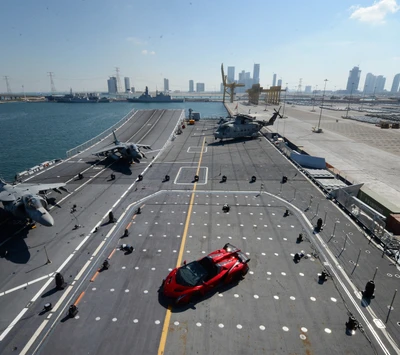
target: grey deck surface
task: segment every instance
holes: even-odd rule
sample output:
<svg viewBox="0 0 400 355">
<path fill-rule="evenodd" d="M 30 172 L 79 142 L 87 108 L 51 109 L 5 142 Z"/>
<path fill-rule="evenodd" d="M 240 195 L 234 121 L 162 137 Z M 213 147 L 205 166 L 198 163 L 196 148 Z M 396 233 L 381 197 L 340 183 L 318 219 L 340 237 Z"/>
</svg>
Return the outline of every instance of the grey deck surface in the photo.
<svg viewBox="0 0 400 355">
<path fill-rule="evenodd" d="M 56 225 L 52 228 L 40 227 L 4 245 L 12 252 L 1 260 L 0 293 L 53 272 L 72 254 L 62 273 L 70 286 L 63 291 L 54 291 L 54 280 L 43 290 L 0 344 L 0 353 L 8 354 L 22 351 L 30 340 L 28 353 L 51 354 L 157 354 L 158 350 L 166 354 L 395 354 L 400 338 L 399 296 L 395 300 L 387 323 L 388 307 L 399 284 L 400 270 L 373 245 L 343 213 L 285 159 L 275 147 L 263 138 L 251 140 L 218 143 L 209 135 L 213 122 L 197 122 L 195 126 L 186 127 L 145 170 L 147 164 L 135 164 L 127 170 L 101 166 L 103 173 L 91 180 L 100 168 L 74 158 L 37 179 L 51 181 L 73 177 L 84 167 L 90 167 L 83 180 L 68 183 L 70 192 L 90 179 L 84 186 L 52 210 Z M 198 259 L 228 242 L 239 247 L 251 258 L 249 274 L 240 283 L 221 289 L 188 307 L 169 310 L 158 292 L 161 281 L 179 261 Z M 48 278 L 0 297 L 1 329 L 5 329 L 46 283 Z M 181 111 L 166 111 L 164 120 L 147 128 L 151 132 L 140 142 L 141 135 L 133 139 L 158 150 L 163 146 L 181 115 Z M 359 293 L 374 273 L 377 266 L 376 297 L 369 306 L 362 301 Z M 122 243 L 132 244 L 136 250 L 128 256 L 117 249 L 110 257 L 111 268 L 100 273 L 90 282 L 98 267 Z M 128 139 L 152 113 L 140 111 L 119 140 Z M 359 330 L 351 336 L 344 331 L 349 311 L 362 323 L 364 333 Z M 113 211 L 119 223 L 107 225 L 107 217 L 96 233 L 90 233 L 118 199 Z M 66 318 L 67 307 L 85 291 L 78 304 L 79 312 L 75 319 Z M 72 232 L 75 219 L 68 210 L 74 202 L 78 207 L 77 219 L 84 227 Z M 326 224 L 321 234 L 313 234 L 312 227 L 319 217 L 326 219 Z M 45 302 L 61 303 L 56 311 L 40 314 Z M 324 268 L 333 276 L 322 285 L 318 283 L 318 275 Z M 307 255 L 297 265 L 293 261 L 293 254 L 302 251 Z M 143 170 L 144 180 L 135 183 L 120 200 L 126 190 Z M 44 244 L 53 263 L 45 266 Z M 308 238 L 298 245 L 295 239 L 302 231 Z M 200 179 L 196 186 L 192 181 L 199 165 Z M 119 239 L 130 222 L 130 236 Z M 230 213 L 222 213 L 223 203 L 230 203 Z M 288 183 L 280 185 L 282 174 L 289 177 Z M 107 181 L 113 170 L 117 177 L 115 181 Z M 87 241 L 76 251 L 77 246 L 89 234 Z M 161 182 L 167 173 L 172 178 L 167 182 Z M 282 216 L 287 208 L 292 212 L 289 217 Z M 332 237 L 333 223 L 340 220 Z M 222 174 L 227 176 L 227 183 L 221 183 Z M 249 183 L 252 175 L 257 177 L 256 183 Z M 84 151 L 83 161 L 91 159 Z M 139 205 L 143 213 L 134 214 Z M 344 246 L 345 233 L 350 235 Z M 156 110 L 154 118 L 162 113 Z"/>
</svg>

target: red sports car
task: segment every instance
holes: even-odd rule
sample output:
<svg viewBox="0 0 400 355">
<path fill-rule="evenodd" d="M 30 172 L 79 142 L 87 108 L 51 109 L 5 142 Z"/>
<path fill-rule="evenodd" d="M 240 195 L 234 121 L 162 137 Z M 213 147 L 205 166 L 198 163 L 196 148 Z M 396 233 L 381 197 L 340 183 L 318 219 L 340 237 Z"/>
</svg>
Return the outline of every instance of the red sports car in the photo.
<svg viewBox="0 0 400 355">
<path fill-rule="evenodd" d="M 204 295 L 209 291 L 220 285 L 228 284 L 235 281 L 239 281 L 248 272 L 249 268 L 248 263 L 250 260 L 246 255 L 233 245 L 227 243 L 223 248 L 215 251 L 203 258 L 184 265 L 171 271 L 167 278 L 163 280 L 160 290 L 164 296 L 174 299 L 176 304 L 187 304 L 192 300 Z"/>
</svg>

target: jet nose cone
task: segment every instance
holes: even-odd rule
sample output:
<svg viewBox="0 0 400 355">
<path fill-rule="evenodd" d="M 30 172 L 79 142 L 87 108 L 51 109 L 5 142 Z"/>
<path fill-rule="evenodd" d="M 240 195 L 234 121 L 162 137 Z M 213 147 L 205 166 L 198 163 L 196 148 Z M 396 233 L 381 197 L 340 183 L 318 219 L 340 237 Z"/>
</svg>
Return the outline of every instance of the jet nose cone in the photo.
<svg viewBox="0 0 400 355">
<path fill-rule="evenodd" d="M 37 222 L 45 226 L 50 227 L 54 225 L 54 220 L 52 216 L 47 212 L 47 213 L 43 215 L 39 218 Z"/>
<path fill-rule="evenodd" d="M 29 215 L 32 220 L 44 226 L 50 227 L 54 225 L 54 220 L 52 216 L 42 207 L 34 211 L 30 211 Z"/>
</svg>

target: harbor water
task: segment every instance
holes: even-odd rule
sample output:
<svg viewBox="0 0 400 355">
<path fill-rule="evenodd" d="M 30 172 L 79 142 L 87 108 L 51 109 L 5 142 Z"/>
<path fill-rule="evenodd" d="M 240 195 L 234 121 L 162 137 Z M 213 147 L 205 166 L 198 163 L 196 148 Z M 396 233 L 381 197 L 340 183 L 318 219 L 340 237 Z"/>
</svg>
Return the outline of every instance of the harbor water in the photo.
<svg viewBox="0 0 400 355">
<path fill-rule="evenodd" d="M 17 173 L 28 169 L 45 161 L 56 159 L 65 159 L 66 151 L 79 145 L 99 134 L 116 123 L 133 109 L 184 109 L 187 117 L 189 108 L 192 108 L 194 112 L 200 112 L 201 117 L 224 117 L 228 114 L 222 102 L 203 102 L 171 103 L 167 104 L 159 103 L 146 104 L 122 102 L 87 104 L 75 104 L 42 102 L 38 103 L 20 102 L 0 104 L 0 177 L 8 181 L 12 181 Z"/>
</svg>

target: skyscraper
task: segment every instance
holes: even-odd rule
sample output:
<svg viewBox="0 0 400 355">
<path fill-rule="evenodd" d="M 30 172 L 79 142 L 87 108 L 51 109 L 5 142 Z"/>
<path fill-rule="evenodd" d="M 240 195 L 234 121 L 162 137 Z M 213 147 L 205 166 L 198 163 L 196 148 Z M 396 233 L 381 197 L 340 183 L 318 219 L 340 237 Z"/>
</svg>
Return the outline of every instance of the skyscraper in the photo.
<svg viewBox="0 0 400 355">
<path fill-rule="evenodd" d="M 305 89 L 304 93 L 311 93 L 312 89 L 311 85 L 307 85 L 306 87 L 305 85 Z"/>
<path fill-rule="evenodd" d="M 382 75 L 378 75 L 376 78 L 375 89 L 376 87 L 375 91 L 376 93 L 380 93 L 384 92 L 385 82 L 386 84 L 386 78 Z"/>
<path fill-rule="evenodd" d="M 231 66 L 229 67 L 228 68 L 227 79 L 228 83 L 233 83 L 235 80 L 235 67 Z"/>
<path fill-rule="evenodd" d="M 272 86 L 276 86 L 277 74 L 273 74 L 273 79 Z"/>
<path fill-rule="evenodd" d="M 394 77 L 391 89 L 391 93 L 397 93 L 399 91 L 400 77 L 400 72 L 398 75 L 397 73 Z"/>
<path fill-rule="evenodd" d="M 254 64 L 253 73 L 253 84 L 259 84 L 260 82 L 259 76 L 260 74 L 260 64 Z"/>
<path fill-rule="evenodd" d="M 282 79 L 278 79 L 277 86 L 281 86 L 282 88 Z"/>
<path fill-rule="evenodd" d="M 371 73 L 368 73 L 366 76 L 364 87 L 364 93 L 367 94 L 371 94 L 374 92 L 375 88 L 376 76 Z"/>
<path fill-rule="evenodd" d="M 193 80 L 189 80 L 189 92 L 194 92 L 194 81 Z"/>
<path fill-rule="evenodd" d="M 246 84 L 246 74 L 244 70 L 243 70 L 239 73 L 238 78 L 238 83 Z M 244 93 L 246 89 L 245 87 L 239 87 L 235 89 L 236 93 Z"/>
<path fill-rule="evenodd" d="M 204 92 L 205 90 L 205 84 L 203 83 L 196 83 L 196 92 Z"/>
<path fill-rule="evenodd" d="M 111 94 L 116 94 L 118 92 L 117 89 L 117 78 L 115 77 L 111 77 L 107 80 L 108 88 L 108 93 Z"/>
<path fill-rule="evenodd" d="M 164 92 L 168 92 L 169 90 L 169 79 L 164 78 Z"/>
<path fill-rule="evenodd" d="M 130 78 L 128 77 L 124 77 L 125 91 L 126 92 L 130 92 Z"/>
<path fill-rule="evenodd" d="M 360 78 L 361 70 L 358 69 L 360 68 L 356 66 L 351 70 L 349 71 L 349 75 L 346 88 L 346 91 L 349 93 L 353 92 L 353 93 L 357 91 L 358 89 Z"/>
</svg>

